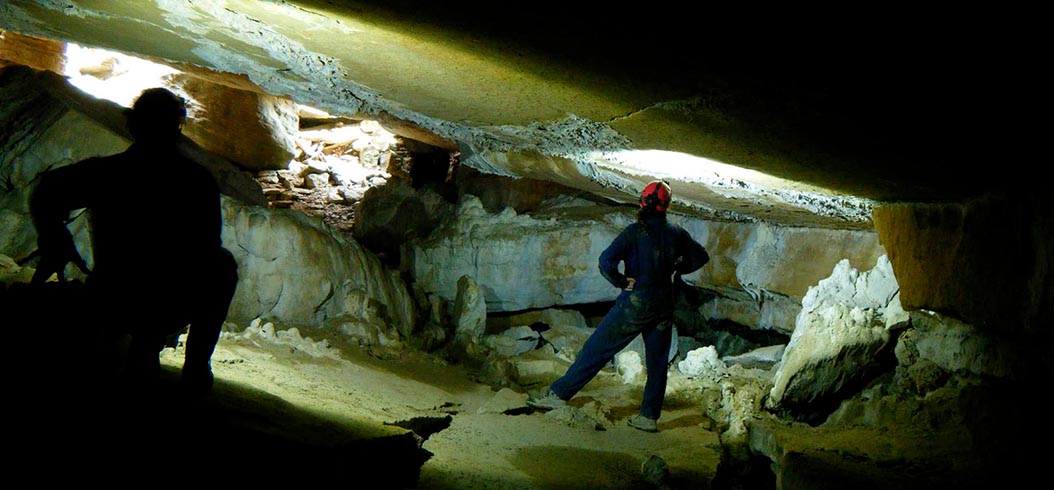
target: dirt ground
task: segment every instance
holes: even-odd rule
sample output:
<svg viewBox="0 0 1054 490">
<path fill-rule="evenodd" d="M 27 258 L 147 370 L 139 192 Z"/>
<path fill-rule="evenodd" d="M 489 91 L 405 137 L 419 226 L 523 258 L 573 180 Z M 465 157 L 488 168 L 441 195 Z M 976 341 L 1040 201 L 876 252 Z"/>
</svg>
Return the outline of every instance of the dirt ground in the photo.
<svg viewBox="0 0 1054 490">
<path fill-rule="evenodd" d="M 816 488 L 922 489 L 941 488 L 1008 488 L 1000 485 L 1036 473 L 1035 458 L 1018 460 L 1025 450 L 1000 437 L 987 444 L 960 430 L 942 436 L 924 428 L 916 433 L 867 427 L 817 428 L 757 415 L 752 423 L 751 446 L 772 446 L 771 454 L 780 454 L 781 469 L 762 456 L 756 463 L 769 478 L 760 485 L 728 485 L 718 470 L 723 448 L 713 423 L 690 396 L 669 396 L 657 433 L 643 433 L 624 424 L 638 408 L 641 387 L 624 383 L 612 372 L 603 372 L 570 402 L 577 410 L 542 413 L 525 407 L 526 394 L 480 384 L 470 369 L 412 349 L 383 352 L 355 346 L 335 346 L 285 331 L 267 334 L 224 333 L 212 360 L 217 382 L 210 396 L 196 397 L 180 390 L 181 347 L 163 350 L 161 378 L 140 386 L 104 381 L 88 369 L 90 357 L 73 324 L 63 343 L 43 344 L 31 331 L 13 332 L 4 345 L 5 398 L 4 465 L 15 482 L 24 479 L 39 483 L 131 483 L 136 487 L 164 481 L 247 485 L 312 484 L 359 488 L 472 489 L 604 489 L 778 488 Z M 968 453 L 979 445 L 998 459 L 998 464 Z M 671 376 L 671 385 L 685 391 L 685 381 Z M 595 420 L 569 416 L 583 413 L 599 414 Z"/>
<path fill-rule="evenodd" d="M 720 458 L 718 435 L 706 429 L 709 422 L 696 407 L 674 406 L 665 411 L 657 433 L 642 432 L 625 425 L 625 419 L 636 412 L 640 388 L 616 382 L 613 373 L 603 373 L 570 403 L 578 408 L 592 402 L 603 405 L 609 413 L 601 427 L 572 423 L 528 408 L 521 403 L 527 394 L 500 393 L 488 386 L 472 381 L 472 372 L 427 354 L 411 351 L 381 355 L 356 347 L 317 350 L 263 340 L 224 336 L 212 360 L 217 381 L 213 397 L 231 399 L 238 390 L 267 394 L 298 408 L 284 413 L 311 413 L 337 424 L 356 427 L 353 433 L 365 438 L 384 438 L 411 428 L 424 439 L 425 460 L 414 489 L 656 488 L 642 476 L 642 463 L 651 456 L 660 456 L 668 467 L 667 481 L 679 488 L 698 488 L 713 478 Z M 268 412 L 266 425 L 293 429 L 298 423 L 266 408 L 250 410 Z M 180 349 L 165 350 L 162 363 L 168 371 L 176 371 L 182 362 Z M 366 475 L 384 489 L 385 474 Z"/>
</svg>

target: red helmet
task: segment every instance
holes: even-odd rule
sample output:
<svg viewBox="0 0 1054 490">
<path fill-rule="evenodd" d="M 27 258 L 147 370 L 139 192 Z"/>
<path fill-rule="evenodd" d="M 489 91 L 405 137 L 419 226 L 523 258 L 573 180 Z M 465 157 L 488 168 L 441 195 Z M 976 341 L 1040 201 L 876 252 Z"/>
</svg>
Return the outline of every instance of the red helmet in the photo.
<svg viewBox="0 0 1054 490">
<path fill-rule="evenodd" d="M 641 207 L 649 207 L 660 212 L 665 212 L 670 203 L 672 195 L 671 189 L 668 183 L 660 180 L 655 180 L 648 183 L 641 192 L 640 203 Z"/>
</svg>

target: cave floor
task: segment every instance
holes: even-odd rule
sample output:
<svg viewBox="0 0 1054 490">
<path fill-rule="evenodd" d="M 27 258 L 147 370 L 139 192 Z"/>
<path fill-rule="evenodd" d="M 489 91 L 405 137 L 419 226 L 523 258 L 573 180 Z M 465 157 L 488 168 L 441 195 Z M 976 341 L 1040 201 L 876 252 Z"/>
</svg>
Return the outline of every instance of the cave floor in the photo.
<svg viewBox="0 0 1054 490">
<path fill-rule="evenodd" d="M 341 349 L 339 356 L 313 356 L 289 345 L 223 337 L 212 360 L 216 381 L 212 394 L 198 398 L 183 393 L 178 382 L 181 351 L 167 348 L 162 355 L 162 374 L 159 382 L 131 387 L 83 377 L 85 360 L 72 353 L 58 351 L 50 364 L 10 388 L 26 393 L 16 404 L 9 399 L 7 447 L 18 449 L 9 467 L 16 469 L 48 465 L 65 470 L 45 474 L 47 482 L 132 480 L 141 483 L 163 478 L 269 484 L 279 481 L 334 483 L 360 488 L 481 489 L 554 488 L 650 488 L 641 477 L 642 461 L 653 454 L 664 458 L 669 468 L 668 482 L 678 482 L 678 487 L 706 487 L 716 471 L 720 457 L 720 441 L 698 409 L 676 406 L 665 412 L 657 434 L 641 432 L 624 424 L 640 399 L 631 386 L 598 379 L 571 402 L 576 407 L 597 399 L 610 409 L 610 422 L 604 430 L 573 425 L 513 403 L 505 412 L 480 410 L 495 400 L 497 390 L 476 382 L 466 369 L 415 351 L 382 355 L 363 349 Z"/>
<path fill-rule="evenodd" d="M 289 345 L 224 336 L 212 360 L 217 382 L 211 395 L 195 398 L 180 392 L 178 377 L 182 351 L 167 348 L 163 355 L 161 380 L 148 386 L 105 385 L 84 377 L 75 354 L 55 352 L 50 367 L 8 383 L 9 390 L 26 396 L 7 397 L 7 447 L 16 450 L 6 466 L 16 470 L 50 466 L 62 471 L 29 471 L 36 482 L 131 480 L 138 483 L 164 478 L 220 482 L 272 484 L 279 481 L 349 485 L 353 488 L 483 489 L 657 488 L 642 476 L 642 463 L 650 456 L 660 456 L 668 466 L 667 488 L 934 488 L 944 481 L 940 461 L 893 446 L 925 445 L 925 433 L 913 443 L 889 432 L 860 430 L 821 430 L 775 420 L 757 419 L 753 437 L 769 437 L 783 454 L 757 459 L 761 486 L 727 485 L 717 473 L 722 451 L 718 434 L 698 404 L 674 400 L 665 409 L 656 434 L 641 432 L 624 425 L 639 403 L 639 386 L 621 384 L 613 373 L 603 373 L 569 403 L 581 409 L 594 402 L 606 407 L 605 423 L 600 428 L 553 417 L 501 399 L 495 388 L 476 382 L 468 369 L 415 350 L 384 353 L 348 347 L 321 355 Z M 781 459 L 783 470 L 771 464 L 770 459 Z"/>
</svg>

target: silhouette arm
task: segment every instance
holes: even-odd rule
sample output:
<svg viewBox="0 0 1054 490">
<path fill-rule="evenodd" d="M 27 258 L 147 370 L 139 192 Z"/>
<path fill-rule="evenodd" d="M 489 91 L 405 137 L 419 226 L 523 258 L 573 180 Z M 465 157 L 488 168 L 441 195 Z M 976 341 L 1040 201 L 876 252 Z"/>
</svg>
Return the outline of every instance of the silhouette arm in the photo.
<svg viewBox="0 0 1054 490">
<path fill-rule="evenodd" d="M 31 283 L 42 283 L 56 273 L 60 281 L 64 280 L 65 267 L 69 263 L 75 263 L 83 272 L 88 273 L 87 265 L 78 252 L 68 229 L 69 215 L 72 210 L 85 207 L 84 198 L 84 189 L 91 184 L 84 178 L 82 168 L 77 164 L 45 172 L 31 194 L 29 204 L 31 217 L 37 233 L 37 253 L 39 261 Z"/>
</svg>

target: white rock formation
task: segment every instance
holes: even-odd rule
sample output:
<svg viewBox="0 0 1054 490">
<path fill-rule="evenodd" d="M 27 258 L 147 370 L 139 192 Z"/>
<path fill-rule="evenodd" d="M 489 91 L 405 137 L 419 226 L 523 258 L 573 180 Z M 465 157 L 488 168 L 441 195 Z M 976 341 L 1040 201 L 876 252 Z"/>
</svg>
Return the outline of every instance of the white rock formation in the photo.
<svg viewBox="0 0 1054 490">
<path fill-rule="evenodd" d="M 454 306 L 453 317 L 455 328 L 454 341 L 460 345 L 477 344 L 481 340 L 486 326 L 486 304 L 478 284 L 471 276 L 464 275 L 457 282 L 457 292 Z"/>
<path fill-rule="evenodd" d="M 727 367 L 724 362 L 719 359 L 716 350 L 713 346 L 707 346 L 688 352 L 685 360 L 678 363 L 678 370 L 682 373 L 690 377 L 705 377 L 713 382 L 718 382 L 722 379 L 728 377 Z"/>
<path fill-rule="evenodd" d="M 517 311 L 554 306 L 612 301 L 619 292 L 605 281 L 597 270 L 598 257 L 620 231 L 634 219 L 632 213 L 620 208 L 605 208 L 595 205 L 562 209 L 531 215 L 518 215 L 510 209 L 490 215 L 477 197 L 465 195 L 456 213 L 443 221 L 431 236 L 413 245 L 414 275 L 421 287 L 450 301 L 454 298 L 456 280 L 462 275 L 472 275 L 483 285 L 489 311 Z M 789 228 L 750 223 L 722 223 L 673 215 L 670 219 L 684 226 L 711 254 L 711 263 L 684 278 L 691 285 L 728 292 L 721 299 L 701 308 L 700 313 L 709 318 L 731 318 L 743 324 L 775 329 L 789 334 L 794 328 L 793 322 L 801 308 L 800 298 L 844 257 L 851 257 L 851 264 L 872 264 L 883 252 L 873 233 L 859 231 Z"/>
<path fill-rule="evenodd" d="M 615 356 L 614 361 L 616 372 L 624 384 L 635 384 L 641 382 L 645 376 L 645 367 L 641 357 L 637 352 L 632 350 L 621 352 Z"/>
<path fill-rule="evenodd" d="M 416 246 L 413 253 L 416 281 L 426 290 L 436 292 L 446 300 L 455 299 L 457 279 L 466 275 L 473 277 L 481 284 L 488 311 L 515 311 L 554 306 L 612 300 L 617 296 L 618 290 L 610 285 L 597 271 L 597 261 L 600 254 L 627 222 L 624 216 L 609 213 L 607 220 L 599 219 L 579 223 L 519 216 L 509 208 L 500 214 L 489 215 L 475 196 L 466 195 L 459 207 L 456 219 L 446 222 L 427 239 Z"/>
<path fill-rule="evenodd" d="M 875 353 L 887 343 L 889 336 L 885 316 L 886 308 L 894 302 L 898 288 L 890 262 L 882 255 L 872 270 L 862 273 L 851 267 L 847 260 L 840 261 L 829 278 L 822 280 L 805 295 L 795 329 L 783 355 L 780 367 L 777 371 L 767 404 L 771 408 L 803 408 L 817 401 L 833 395 L 846 386 L 869 375 L 876 366 Z M 890 313 L 899 317 L 904 311 L 894 305 Z"/>
<path fill-rule="evenodd" d="M 315 358 L 328 358 L 338 360 L 342 359 L 338 350 L 330 346 L 326 339 L 316 341 L 310 338 L 304 338 L 296 327 L 283 330 L 277 330 L 272 322 L 264 322 L 259 319 L 253 319 L 248 327 L 239 332 L 225 332 L 221 335 L 227 339 L 260 343 L 262 342 L 289 347 L 295 351 L 300 352 Z"/>
<path fill-rule="evenodd" d="M 238 324 L 246 324 L 254 318 L 264 318 L 285 326 L 320 325 L 328 319 L 339 317 L 356 319 L 362 323 L 381 325 L 382 330 L 393 329 L 405 340 L 410 336 L 416 319 L 413 303 L 406 286 L 397 273 L 384 267 L 378 258 L 355 242 L 335 236 L 318 220 L 294 211 L 242 205 L 230 199 L 223 199 L 224 224 L 222 237 L 224 246 L 234 254 L 239 264 L 239 283 L 228 319 Z"/>
</svg>

